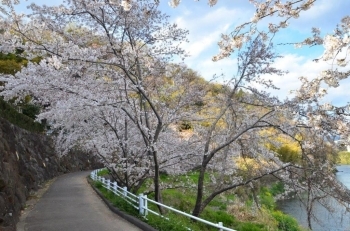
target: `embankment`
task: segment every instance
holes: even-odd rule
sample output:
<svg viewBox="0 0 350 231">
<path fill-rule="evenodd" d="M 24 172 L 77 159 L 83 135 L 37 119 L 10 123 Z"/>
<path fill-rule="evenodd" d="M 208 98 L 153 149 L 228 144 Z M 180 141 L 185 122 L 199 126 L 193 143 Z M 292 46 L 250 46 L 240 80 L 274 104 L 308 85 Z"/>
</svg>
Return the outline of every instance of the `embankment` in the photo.
<svg viewBox="0 0 350 231">
<path fill-rule="evenodd" d="M 10 123 L 6 120 L 0 117 L 0 231 L 11 231 L 16 229 L 15 226 L 18 220 L 21 210 L 25 208 L 25 203 L 31 191 L 36 191 L 43 182 L 64 173 L 69 172 L 99 168 L 103 167 L 97 158 L 82 152 L 71 153 L 66 156 L 59 158 L 52 147 L 50 138 L 44 134 L 34 133 L 20 128 Z"/>
</svg>

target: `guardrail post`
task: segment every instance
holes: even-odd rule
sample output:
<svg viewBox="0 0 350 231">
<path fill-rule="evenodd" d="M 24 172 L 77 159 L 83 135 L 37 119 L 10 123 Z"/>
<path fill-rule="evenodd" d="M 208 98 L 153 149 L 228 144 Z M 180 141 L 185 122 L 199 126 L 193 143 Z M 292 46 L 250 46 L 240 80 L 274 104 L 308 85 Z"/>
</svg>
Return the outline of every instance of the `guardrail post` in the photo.
<svg viewBox="0 0 350 231">
<path fill-rule="evenodd" d="M 114 194 L 117 194 L 118 190 L 118 186 L 117 182 L 114 182 L 113 184 Z"/>
<path fill-rule="evenodd" d="M 108 179 L 106 180 L 107 188 L 109 191 L 110 189 L 110 179 Z"/>
<path fill-rule="evenodd" d="M 139 194 L 139 211 L 140 215 L 147 217 L 146 216 L 148 215 L 148 206 L 147 195 Z"/>
<path fill-rule="evenodd" d="M 105 185 L 105 179 L 106 178 L 102 177 L 102 183 L 104 187 Z"/>
<path fill-rule="evenodd" d="M 218 225 L 219 227 L 223 227 L 223 222 L 219 222 Z M 219 231 L 223 231 L 223 229 L 221 228 L 219 228 Z"/>
<path fill-rule="evenodd" d="M 147 216 L 148 214 L 148 204 L 147 195 L 144 195 L 143 198 L 144 205 L 143 203 L 144 209 L 144 216 Z"/>
<path fill-rule="evenodd" d="M 143 216 L 144 216 L 144 211 L 145 213 L 144 206 L 144 200 L 142 192 L 140 195 L 139 193 L 139 214 Z"/>
<path fill-rule="evenodd" d="M 123 187 L 123 196 L 127 196 L 127 187 L 125 187 L 127 186 Z"/>
</svg>

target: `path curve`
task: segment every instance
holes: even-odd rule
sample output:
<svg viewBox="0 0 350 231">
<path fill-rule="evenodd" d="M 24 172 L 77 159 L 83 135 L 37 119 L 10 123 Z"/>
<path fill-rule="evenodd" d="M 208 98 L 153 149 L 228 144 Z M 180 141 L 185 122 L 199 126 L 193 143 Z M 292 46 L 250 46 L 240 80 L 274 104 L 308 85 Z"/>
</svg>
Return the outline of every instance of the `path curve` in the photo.
<svg viewBox="0 0 350 231">
<path fill-rule="evenodd" d="M 141 231 L 139 228 L 121 218 L 111 211 L 108 208 L 88 183 L 86 178 L 90 172 L 76 172 L 59 176 L 33 208 L 19 224 L 17 224 L 18 231 L 104 231 Z"/>
</svg>

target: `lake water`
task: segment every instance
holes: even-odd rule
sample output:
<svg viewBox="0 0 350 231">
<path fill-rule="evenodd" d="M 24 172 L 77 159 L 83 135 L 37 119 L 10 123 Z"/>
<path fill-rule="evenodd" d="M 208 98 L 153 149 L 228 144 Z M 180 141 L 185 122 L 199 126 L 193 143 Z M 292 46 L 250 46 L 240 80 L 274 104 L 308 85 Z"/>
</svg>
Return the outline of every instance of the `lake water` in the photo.
<svg viewBox="0 0 350 231">
<path fill-rule="evenodd" d="M 314 231 L 350 231 L 350 213 L 345 211 L 344 207 L 341 206 L 334 201 L 332 201 L 333 206 L 335 209 L 335 213 L 329 213 L 326 209 L 319 205 L 315 204 L 315 214 L 318 219 L 318 221 L 313 220 L 312 227 Z M 289 199 L 291 200 L 286 200 L 279 203 L 279 206 L 282 211 L 295 217 L 302 226 L 307 227 L 307 217 L 305 208 L 302 206 L 300 201 L 296 199 Z M 337 179 L 350 189 L 350 165 L 344 165 L 336 167 L 338 170 L 337 175 Z"/>
</svg>

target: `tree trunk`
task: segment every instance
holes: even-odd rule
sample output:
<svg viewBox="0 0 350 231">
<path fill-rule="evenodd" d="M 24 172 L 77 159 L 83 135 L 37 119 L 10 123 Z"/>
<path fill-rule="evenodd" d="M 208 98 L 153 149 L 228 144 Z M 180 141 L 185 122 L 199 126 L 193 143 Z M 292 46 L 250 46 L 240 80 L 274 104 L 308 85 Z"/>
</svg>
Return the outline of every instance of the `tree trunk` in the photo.
<svg viewBox="0 0 350 231">
<path fill-rule="evenodd" d="M 154 151 L 151 153 L 153 154 L 154 162 L 154 169 L 155 173 L 154 178 L 154 182 L 155 198 L 154 198 L 156 202 L 162 203 L 161 191 L 160 186 L 160 178 L 159 165 L 157 157 L 157 153 L 158 152 Z M 164 214 L 164 208 L 158 205 L 157 206 L 159 210 L 160 214 Z"/>
<path fill-rule="evenodd" d="M 196 202 L 193 210 L 192 215 L 198 217 L 202 211 L 202 207 L 203 193 L 204 179 L 206 168 L 207 167 L 202 164 L 199 175 L 198 180 L 197 189 L 197 193 Z"/>
</svg>

